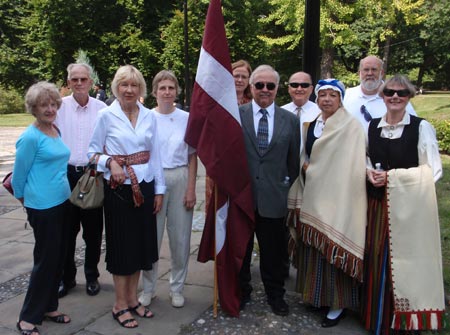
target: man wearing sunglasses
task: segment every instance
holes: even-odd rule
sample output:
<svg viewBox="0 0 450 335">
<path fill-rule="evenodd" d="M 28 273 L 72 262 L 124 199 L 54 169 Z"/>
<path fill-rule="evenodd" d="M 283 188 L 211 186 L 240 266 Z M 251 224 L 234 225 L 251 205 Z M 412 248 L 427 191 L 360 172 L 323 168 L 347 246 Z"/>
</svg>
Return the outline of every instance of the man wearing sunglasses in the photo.
<svg viewBox="0 0 450 335">
<path fill-rule="evenodd" d="M 89 142 L 91 138 L 98 112 L 107 106 L 104 102 L 89 96 L 89 92 L 93 84 L 92 76 L 93 70 L 91 66 L 85 63 L 74 63 L 67 67 L 68 76 L 67 83 L 73 94 L 62 98 L 62 104 L 59 110 L 55 123 L 60 129 L 63 141 L 71 151 L 68 168 L 68 178 L 71 189 L 75 187 L 78 180 L 84 173 L 84 168 L 88 162 L 87 154 Z M 86 281 L 86 293 L 92 296 L 97 295 L 100 290 L 98 264 L 100 259 L 103 228 L 103 207 L 92 209 L 82 209 L 70 203 L 70 229 L 67 244 L 67 253 L 64 265 L 63 276 L 59 288 L 59 298 L 67 295 L 70 289 L 74 288 L 76 284 L 75 278 L 77 270 L 75 260 L 76 239 L 82 225 L 83 228 L 83 237 L 85 244 L 85 257 L 84 270 Z"/>
<path fill-rule="evenodd" d="M 319 114 L 320 110 L 316 104 L 309 100 L 313 90 L 312 80 L 310 74 L 303 72 L 297 72 L 292 74 L 288 82 L 288 92 L 292 100 L 290 103 L 282 106 L 282 108 L 291 112 L 298 116 L 300 120 L 300 130 L 302 135 L 303 122 L 312 122 Z M 301 142 L 300 151 L 303 146 Z"/>
<path fill-rule="evenodd" d="M 300 133 L 299 117 L 279 107 L 274 103 L 279 83 L 279 74 L 270 65 L 261 65 L 254 70 L 250 77 L 250 83 L 253 99 L 250 103 L 243 105 L 239 108 L 250 173 L 252 180 L 252 188 L 255 211 L 255 231 L 259 246 L 260 254 L 260 271 L 268 302 L 275 314 L 284 316 L 289 314 L 289 308 L 284 299 L 285 290 L 284 286 L 285 264 L 288 258 L 287 253 L 286 228 L 284 218 L 287 213 L 287 195 L 292 182 L 297 178 L 299 171 L 299 155 Z M 253 246 L 253 235 L 249 242 L 240 275 L 241 289 L 241 309 L 249 302 L 252 289 L 251 284 L 250 263 Z"/>
<path fill-rule="evenodd" d="M 386 112 L 386 107 L 383 100 L 378 93 L 380 87 L 383 83 L 384 70 L 383 69 L 383 61 L 375 56 L 371 55 L 364 58 L 360 61 L 359 71 L 360 85 L 347 89 L 343 102 L 345 108 L 360 121 L 366 132 L 370 121 L 374 118 L 382 117 Z M 412 115 L 417 115 L 414 109 L 409 102 L 405 110 Z"/>
</svg>

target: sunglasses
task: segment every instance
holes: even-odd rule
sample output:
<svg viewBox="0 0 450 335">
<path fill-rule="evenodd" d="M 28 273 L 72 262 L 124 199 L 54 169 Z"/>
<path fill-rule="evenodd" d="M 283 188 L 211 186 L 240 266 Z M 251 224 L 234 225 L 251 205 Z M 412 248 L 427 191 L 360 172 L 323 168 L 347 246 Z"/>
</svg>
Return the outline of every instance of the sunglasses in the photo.
<svg viewBox="0 0 450 335">
<path fill-rule="evenodd" d="M 256 88 L 256 89 L 261 90 L 265 87 L 270 91 L 274 90 L 276 86 L 276 84 L 272 82 L 266 83 L 260 82 L 258 82 L 252 85 Z"/>
<path fill-rule="evenodd" d="M 79 83 L 77 82 L 85 83 L 90 79 L 85 77 L 84 77 L 82 78 L 72 78 L 69 80 L 73 83 Z"/>
<path fill-rule="evenodd" d="M 372 116 L 371 115 L 367 110 L 365 105 L 363 105 L 360 107 L 360 111 L 363 115 L 364 119 L 368 122 L 370 122 L 372 120 Z"/>
<path fill-rule="evenodd" d="M 410 96 L 410 91 L 407 89 L 397 90 L 389 89 L 385 88 L 384 90 L 383 88 L 383 94 L 388 97 L 390 97 L 394 96 L 395 93 L 397 93 L 398 97 L 406 97 Z"/>
<path fill-rule="evenodd" d="M 313 84 L 302 82 L 303 83 L 292 82 L 288 84 L 290 87 L 294 88 L 298 88 L 300 86 L 302 88 L 307 88 L 311 86 Z"/>
</svg>

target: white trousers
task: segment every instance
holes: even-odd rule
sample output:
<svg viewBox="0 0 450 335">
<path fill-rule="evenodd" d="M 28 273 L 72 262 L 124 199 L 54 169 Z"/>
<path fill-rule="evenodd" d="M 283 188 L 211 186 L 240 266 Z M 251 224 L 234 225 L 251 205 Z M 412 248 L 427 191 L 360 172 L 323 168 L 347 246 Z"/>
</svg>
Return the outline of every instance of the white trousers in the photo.
<svg viewBox="0 0 450 335">
<path fill-rule="evenodd" d="M 193 210 L 187 210 L 183 203 L 187 187 L 188 173 L 188 166 L 171 169 L 164 169 L 164 174 L 166 186 L 166 192 L 163 198 L 163 203 L 161 211 L 157 215 L 157 228 L 158 252 L 160 252 L 165 227 L 166 225 L 169 242 L 171 262 L 170 285 L 171 292 L 182 293 L 187 275 L 190 252 L 190 243 L 193 215 Z M 142 271 L 143 288 L 145 293 L 155 293 L 156 289 L 158 274 L 158 262 L 154 262 L 152 271 Z"/>
</svg>

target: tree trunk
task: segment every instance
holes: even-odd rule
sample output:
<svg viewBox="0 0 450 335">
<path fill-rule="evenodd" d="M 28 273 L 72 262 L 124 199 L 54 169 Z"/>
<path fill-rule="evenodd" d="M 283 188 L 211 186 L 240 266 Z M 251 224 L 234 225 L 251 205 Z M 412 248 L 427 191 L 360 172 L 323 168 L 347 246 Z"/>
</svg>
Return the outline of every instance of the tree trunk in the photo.
<svg viewBox="0 0 450 335">
<path fill-rule="evenodd" d="M 322 53 L 321 70 L 321 78 L 333 78 L 333 70 L 334 54 L 334 50 L 332 47 L 328 47 L 323 49 Z"/>
</svg>

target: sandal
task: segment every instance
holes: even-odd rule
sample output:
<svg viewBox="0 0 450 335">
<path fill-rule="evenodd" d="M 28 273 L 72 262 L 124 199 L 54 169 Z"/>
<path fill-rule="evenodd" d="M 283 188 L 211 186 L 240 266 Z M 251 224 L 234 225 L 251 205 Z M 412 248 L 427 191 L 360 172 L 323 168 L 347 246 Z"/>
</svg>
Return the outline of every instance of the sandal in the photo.
<svg viewBox="0 0 450 335">
<path fill-rule="evenodd" d="M 40 334 L 39 330 L 35 327 L 32 329 L 23 329 L 20 325 L 20 321 L 18 321 L 16 325 L 17 329 L 19 330 L 21 335 L 32 335 L 34 333 L 39 335 Z"/>
<path fill-rule="evenodd" d="M 124 309 L 122 310 L 121 310 L 116 313 L 115 314 L 113 310 L 112 313 L 112 315 L 115 320 L 123 327 L 125 328 L 129 328 L 129 329 L 138 327 L 138 325 L 128 326 L 127 325 L 137 320 L 133 319 L 135 318 L 131 318 L 121 321 L 120 322 L 119 317 L 128 312 L 130 312 L 130 310 L 128 309 Z"/>
<path fill-rule="evenodd" d="M 142 318 L 153 318 L 154 316 L 153 312 L 151 312 L 151 310 L 146 307 L 145 307 L 140 303 L 139 303 L 134 307 L 130 307 L 129 310 L 137 315 Z M 144 309 L 144 313 L 142 315 L 137 311 L 140 306 L 141 308 L 141 305 Z"/>
<path fill-rule="evenodd" d="M 45 319 L 47 319 L 51 321 L 56 323 L 65 324 L 70 323 L 70 317 L 67 322 L 65 318 L 65 317 L 69 317 L 65 314 L 61 313 L 62 314 L 54 315 L 56 316 L 45 315 Z"/>
</svg>

